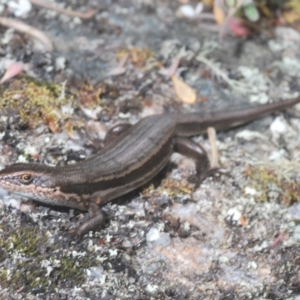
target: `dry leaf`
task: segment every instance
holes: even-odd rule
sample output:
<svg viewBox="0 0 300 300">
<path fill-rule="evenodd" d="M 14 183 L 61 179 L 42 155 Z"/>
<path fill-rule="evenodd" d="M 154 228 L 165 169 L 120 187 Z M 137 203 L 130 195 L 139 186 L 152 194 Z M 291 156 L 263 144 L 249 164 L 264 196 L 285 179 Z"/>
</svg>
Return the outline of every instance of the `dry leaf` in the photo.
<svg viewBox="0 0 300 300">
<path fill-rule="evenodd" d="M 182 102 L 190 104 L 194 104 L 196 102 L 197 96 L 195 90 L 188 85 L 177 77 L 175 76 L 171 76 L 175 91 L 178 97 Z"/>
<path fill-rule="evenodd" d="M 223 24 L 225 18 L 225 14 L 223 10 L 220 6 L 218 6 L 215 4 L 213 8 L 213 12 L 216 23 L 219 25 Z"/>
<path fill-rule="evenodd" d="M 44 118 L 45 118 L 45 121 L 49 129 L 54 133 L 55 133 L 59 132 L 60 128 L 59 123 L 60 116 L 58 112 L 54 110 L 49 113 L 46 114 Z"/>
<path fill-rule="evenodd" d="M 299 12 L 293 11 L 288 11 L 290 12 L 285 12 L 282 14 L 284 18 L 287 23 L 292 24 L 299 20 L 300 19 L 300 15 Z"/>
<path fill-rule="evenodd" d="M 80 128 L 85 127 L 84 123 L 80 121 L 73 120 L 69 120 L 63 125 L 62 129 L 63 128 L 71 139 L 76 139 L 77 136 L 75 130 L 74 132 L 74 128 Z"/>
<path fill-rule="evenodd" d="M 212 8 L 214 4 L 214 0 L 203 0 L 201 1 L 203 4 L 204 5 L 211 8 L 211 6 Z"/>
<path fill-rule="evenodd" d="M 247 224 L 247 220 L 246 217 L 242 215 L 240 218 L 240 223 L 244 228 Z"/>
</svg>

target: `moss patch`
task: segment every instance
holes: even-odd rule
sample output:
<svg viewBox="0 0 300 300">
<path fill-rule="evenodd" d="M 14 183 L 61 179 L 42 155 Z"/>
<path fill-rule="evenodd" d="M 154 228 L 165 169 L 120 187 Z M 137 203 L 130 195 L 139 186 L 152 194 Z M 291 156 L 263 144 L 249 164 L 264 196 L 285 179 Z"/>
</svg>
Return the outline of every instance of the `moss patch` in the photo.
<svg viewBox="0 0 300 300">
<path fill-rule="evenodd" d="M 53 132 L 59 131 L 61 123 L 69 117 L 68 112 L 63 112 L 62 107 L 68 104 L 74 105 L 73 100 L 73 96 L 65 94 L 64 87 L 60 84 L 54 84 L 42 83 L 30 78 L 23 78 L 14 80 L 5 90 L 0 91 L 0 107 L 2 114 L 12 118 L 14 124 L 18 124 L 20 126 L 26 126 L 33 128 L 42 122 L 46 123 L 50 130 Z"/>
<path fill-rule="evenodd" d="M 246 170 L 246 174 L 251 182 L 253 187 L 261 194 L 256 196 L 256 200 L 261 201 L 268 201 L 268 194 L 271 190 L 275 190 L 280 193 L 279 199 L 287 205 L 289 205 L 296 201 L 300 201 L 300 183 L 295 180 L 292 176 L 283 176 L 284 166 L 278 166 L 278 168 L 271 168 L 268 166 L 249 166 Z"/>
<path fill-rule="evenodd" d="M 147 48 L 129 47 L 131 48 L 127 48 L 119 50 L 117 54 L 117 58 L 120 62 L 124 59 L 128 59 L 129 60 L 133 63 L 135 67 L 140 68 L 145 68 L 149 63 L 152 67 L 158 65 L 158 64 L 155 60 L 155 63 L 150 63 L 150 59 L 154 59 L 154 53 L 150 50 Z"/>
<path fill-rule="evenodd" d="M 74 256 L 72 251 L 68 249 L 58 249 L 57 244 L 50 244 L 47 233 L 38 231 L 34 229 L 25 228 L 21 228 L 11 232 L 4 232 L 1 237 L 0 244 L 1 251 L 0 284 L 1 288 L 7 288 L 13 291 L 20 289 L 24 292 L 31 292 L 36 289 L 43 292 L 64 286 L 68 287 L 79 286 L 84 283 L 86 275 L 85 270 L 100 263 L 97 260 L 90 256 L 88 252 L 83 252 L 83 254 Z"/>
<path fill-rule="evenodd" d="M 143 190 L 142 194 L 145 196 L 150 196 L 150 193 L 152 197 L 158 197 L 164 194 L 170 195 L 168 196 L 171 197 L 177 197 L 181 195 L 189 195 L 193 192 L 193 188 L 191 184 L 182 183 L 182 181 L 174 180 L 176 179 L 172 179 L 168 178 L 170 179 L 164 179 L 158 187 L 154 188 L 154 186 L 152 183 L 150 186 Z"/>
<path fill-rule="evenodd" d="M 94 87 L 93 85 L 85 84 L 81 85 L 79 88 L 78 93 L 79 103 L 83 106 L 90 109 L 94 109 L 99 106 L 102 105 L 106 106 L 104 102 L 103 104 L 103 99 L 113 100 L 117 98 L 118 97 L 120 92 L 116 85 L 103 82 Z"/>
</svg>

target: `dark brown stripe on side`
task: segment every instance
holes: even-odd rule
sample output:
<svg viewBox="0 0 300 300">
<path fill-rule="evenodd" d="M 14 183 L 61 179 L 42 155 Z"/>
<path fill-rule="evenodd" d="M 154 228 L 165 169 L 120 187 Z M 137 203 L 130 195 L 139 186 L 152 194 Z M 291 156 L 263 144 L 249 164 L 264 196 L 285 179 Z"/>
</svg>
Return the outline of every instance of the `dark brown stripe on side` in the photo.
<svg viewBox="0 0 300 300">
<path fill-rule="evenodd" d="M 144 183 L 143 179 L 146 175 L 146 177 L 152 178 L 164 167 L 173 151 L 173 135 L 167 140 L 166 140 L 163 146 L 151 156 L 147 160 L 146 162 L 141 164 L 138 168 L 134 169 L 132 172 L 121 177 L 106 180 L 102 180 L 99 182 L 95 182 L 79 184 L 69 184 L 61 187 L 61 191 L 65 193 L 88 194 L 92 194 L 97 191 L 100 191 L 113 188 L 116 188 L 130 184 L 130 185 L 135 181 L 136 185 L 133 189 L 138 187 Z M 122 171 L 120 169 L 120 174 Z"/>
</svg>

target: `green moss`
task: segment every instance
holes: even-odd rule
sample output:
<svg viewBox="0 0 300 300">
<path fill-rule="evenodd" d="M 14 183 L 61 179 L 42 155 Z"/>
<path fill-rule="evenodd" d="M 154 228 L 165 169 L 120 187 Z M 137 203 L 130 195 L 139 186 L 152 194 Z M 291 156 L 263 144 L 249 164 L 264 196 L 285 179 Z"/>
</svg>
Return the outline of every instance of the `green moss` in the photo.
<svg viewBox="0 0 300 300">
<path fill-rule="evenodd" d="M 125 58 L 126 58 L 134 64 L 136 68 L 141 68 L 145 69 L 147 66 L 147 64 L 151 65 L 151 68 L 158 66 L 160 66 L 159 62 L 155 60 L 154 53 L 150 50 L 147 48 L 129 47 L 131 48 L 127 48 L 119 50 L 117 54 L 117 59 L 121 61 Z M 152 64 L 150 61 L 153 60 Z"/>
<path fill-rule="evenodd" d="M 103 103 L 103 98 L 110 99 L 112 100 L 117 98 L 119 95 L 119 90 L 117 86 L 116 85 L 103 82 L 101 82 L 96 86 L 85 84 L 80 85 L 77 94 L 80 104 L 85 107 L 91 109 L 95 109 L 95 108 L 100 106 L 100 104 L 104 110 L 104 108 L 107 110 L 111 109 L 111 102 L 107 103 Z"/>
<path fill-rule="evenodd" d="M 63 247 L 62 245 L 58 248 L 58 244 L 49 244 L 47 234 L 35 229 L 23 228 L 18 229 L 12 232 L 4 229 L 4 234 L 2 234 L 0 241 L 0 246 L 5 253 L 0 270 L 0 287 L 7 288 L 12 291 L 22 288 L 22 292 L 29 292 L 36 288 L 45 292 L 51 288 L 51 290 L 64 285 L 70 287 L 75 286 L 79 286 L 84 283 L 86 274 L 85 269 L 98 265 L 98 261 L 87 254 L 87 255 L 78 256 L 74 257 L 69 253 L 73 252 L 68 248 Z"/>
<path fill-rule="evenodd" d="M 268 194 L 270 190 L 275 188 L 280 194 L 280 200 L 288 205 L 295 201 L 300 201 L 300 183 L 296 182 L 292 177 L 288 176 L 283 176 L 280 172 L 284 172 L 283 167 L 281 168 L 274 169 L 267 167 L 260 166 L 258 167 L 247 167 L 246 174 L 252 183 L 253 187 L 260 192 L 260 195 L 256 196 L 256 200 L 261 201 L 266 201 L 268 198 Z"/>
<path fill-rule="evenodd" d="M 193 188 L 191 184 L 187 184 L 177 180 L 172 179 L 168 178 L 170 179 L 163 179 L 161 183 L 156 189 L 152 183 L 150 186 L 143 190 L 142 194 L 146 196 L 150 196 L 149 195 L 158 197 L 165 193 L 166 193 L 171 197 L 175 197 L 179 195 L 184 195 L 188 194 L 189 196 L 193 192 Z"/>
<path fill-rule="evenodd" d="M 82 271 L 95 265 L 95 260 L 94 260 L 89 257 L 82 257 L 78 260 L 74 258 L 65 257 L 61 260 L 61 264 L 59 270 L 60 281 L 65 281 L 71 278 L 77 282 L 83 283 L 85 278 L 85 272 Z"/>
<path fill-rule="evenodd" d="M 51 131 L 55 132 L 59 130 L 60 120 L 65 120 L 68 116 L 61 111 L 61 107 L 73 101 L 73 97 L 64 95 L 62 91 L 63 88 L 61 84 L 56 84 L 42 83 L 30 78 L 26 77 L 13 81 L 6 89 L 1 91 L 0 96 L 0 108 L 3 114 L 13 118 L 19 126 L 25 126 L 34 127 L 42 122 L 47 124 Z"/>
</svg>

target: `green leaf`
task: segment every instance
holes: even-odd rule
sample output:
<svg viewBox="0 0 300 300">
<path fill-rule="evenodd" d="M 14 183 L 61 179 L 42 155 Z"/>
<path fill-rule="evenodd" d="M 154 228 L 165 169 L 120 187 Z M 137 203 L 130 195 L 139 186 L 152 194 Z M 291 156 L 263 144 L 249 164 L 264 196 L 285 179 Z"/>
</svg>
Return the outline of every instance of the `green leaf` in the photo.
<svg viewBox="0 0 300 300">
<path fill-rule="evenodd" d="M 236 5 L 236 1 L 234 0 L 226 0 L 225 2 L 227 7 L 229 7 L 230 8 L 235 6 Z"/>
<path fill-rule="evenodd" d="M 244 13 L 245 15 L 248 19 L 249 20 L 253 22 L 255 22 L 259 20 L 259 13 L 255 5 L 254 4 L 250 4 L 246 6 L 242 9 L 244 9 Z"/>
</svg>

